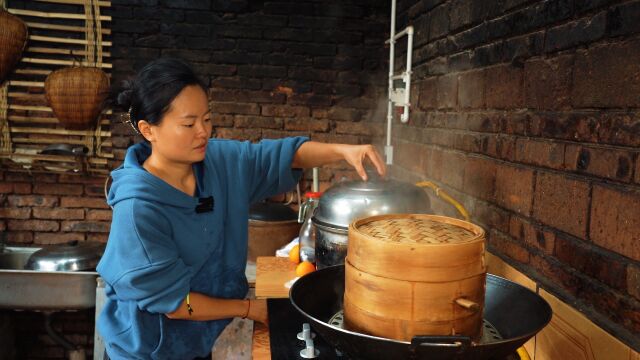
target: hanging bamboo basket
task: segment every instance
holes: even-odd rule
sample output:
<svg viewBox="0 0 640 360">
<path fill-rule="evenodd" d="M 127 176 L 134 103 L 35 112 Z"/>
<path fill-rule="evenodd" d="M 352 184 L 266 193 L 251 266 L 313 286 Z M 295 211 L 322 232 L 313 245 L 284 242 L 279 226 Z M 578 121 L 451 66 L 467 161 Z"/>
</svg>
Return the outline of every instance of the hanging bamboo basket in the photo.
<svg viewBox="0 0 640 360">
<path fill-rule="evenodd" d="M 90 67 L 70 67 L 57 70 L 48 75 L 45 81 L 45 96 L 49 105 L 61 124 L 67 129 L 86 129 L 95 125 L 97 117 L 101 112 L 109 90 L 109 78 L 102 70 Z"/>
<path fill-rule="evenodd" d="M 4 82 L 16 65 L 20 59 L 27 43 L 28 35 L 27 25 L 19 18 L 11 14 L 3 8 L 0 8 L 0 85 Z"/>
</svg>

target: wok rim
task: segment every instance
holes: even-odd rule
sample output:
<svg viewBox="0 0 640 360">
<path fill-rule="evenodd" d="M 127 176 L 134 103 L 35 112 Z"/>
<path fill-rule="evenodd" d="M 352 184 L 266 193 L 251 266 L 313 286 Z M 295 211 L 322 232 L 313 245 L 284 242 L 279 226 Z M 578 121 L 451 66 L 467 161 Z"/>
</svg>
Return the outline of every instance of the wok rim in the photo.
<svg viewBox="0 0 640 360">
<path fill-rule="evenodd" d="M 524 343 L 541 331 L 548 325 L 552 318 L 553 312 L 548 302 L 541 296 L 527 287 L 505 278 L 491 273 L 486 273 L 487 280 L 497 281 L 503 285 L 514 287 L 521 291 L 525 291 L 541 300 L 543 305 L 546 309 L 545 314 L 546 318 L 538 329 L 519 336 L 486 343 L 479 343 L 471 342 L 469 348 L 482 348 L 492 346 L 504 345 L 514 343 L 521 341 Z M 313 277 L 317 277 L 319 272 L 338 271 L 340 267 L 344 268 L 343 264 L 326 267 L 303 276 L 293 283 L 289 291 L 289 301 L 296 310 L 305 317 L 322 326 L 326 326 L 345 334 L 407 346 L 411 345 L 411 341 L 403 341 L 366 334 L 340 328 L 330 324 L 315 317 L 302 310 L 294 300 L 293 294 L 296 288 L 305 285 L 301 282 L 312 281 Z"/>
</svg>

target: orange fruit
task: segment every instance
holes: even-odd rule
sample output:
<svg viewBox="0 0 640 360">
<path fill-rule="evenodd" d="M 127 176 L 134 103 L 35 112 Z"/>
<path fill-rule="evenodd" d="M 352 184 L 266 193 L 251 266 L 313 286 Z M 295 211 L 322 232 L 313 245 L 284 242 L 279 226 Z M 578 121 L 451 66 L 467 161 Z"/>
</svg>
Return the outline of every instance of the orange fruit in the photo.
<svg viewBox="0 0 640 360">
<path fill-rule="evenodd" d="M 297 265 L 296 270 L 296 275 L 300 277 L 312 272 L 316 270 L 316 268 L 314 264 L 307 261 L 304 261 Z"/>
<path fill-rule="evenodd" d="M 289 252 L 289 258 L 292 263 L 296 264 L 300 263 L 299 246 L 300 245 L 295 245 Z"/>
</svg>

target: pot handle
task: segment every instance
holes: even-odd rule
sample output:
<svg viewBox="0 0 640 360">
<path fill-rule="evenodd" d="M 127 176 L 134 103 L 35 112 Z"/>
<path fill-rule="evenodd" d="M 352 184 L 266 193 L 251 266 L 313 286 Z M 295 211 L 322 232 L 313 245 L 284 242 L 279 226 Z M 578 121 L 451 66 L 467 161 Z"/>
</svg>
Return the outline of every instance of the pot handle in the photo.
<svg viewBox="0 0 640 360">
<path fill-rule="evenodd" d="M 456 304 L 462 307 L 472 311 L 475 312 L 479 310 L 480 308 L 479 304 L 471 300 L 464 298 L 459 298 L 455 300 Z"/>
<path fill-rule="evenodd" d="M 464 353 L 471 343 L 470 337 L 466 336 L 438 336 L 418 335 L 413 337 L 409 346 L 410 353 L 415 354 L 420 346 L 428 347 L 445 348 L 451 349 L 456 347 L 458 355 Z"/>
</svg>

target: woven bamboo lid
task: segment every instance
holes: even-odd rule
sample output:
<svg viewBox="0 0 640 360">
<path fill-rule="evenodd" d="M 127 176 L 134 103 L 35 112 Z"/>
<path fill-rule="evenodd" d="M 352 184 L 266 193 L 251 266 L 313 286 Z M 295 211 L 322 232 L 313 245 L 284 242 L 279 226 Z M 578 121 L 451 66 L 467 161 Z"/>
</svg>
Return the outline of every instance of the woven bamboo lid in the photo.
<svg viewBox="0 0 640 360">
<path fill-rule="evenodd" d="M 347 257 L 354 268 L 379 276 L 396 279 L 416 281 L 447 281 L 472 277 L 487 271 L 484 260 L 485 242 L 485 233 L 482 228 L 472 223 L 448 217 L 422 214 L 393 214 L 370 217 L 352 222 L 349 228 L 348 252 Z"/>
<path fill-rule="evenodd" d="M 461 226 L 461 224 L 453 224 L 449 222 L 445 222 L 441 219 L 418 217 L 404 217 L 400 218 L 386 218 L 374 219 L 357 223 L 355 228 L 363 234 L 380 240 L 401 243 L 428 244 L 451 244 L 462 243 L 479 240 L 485 233 L 481 230 L 474 226 Z"/>
</svg>

